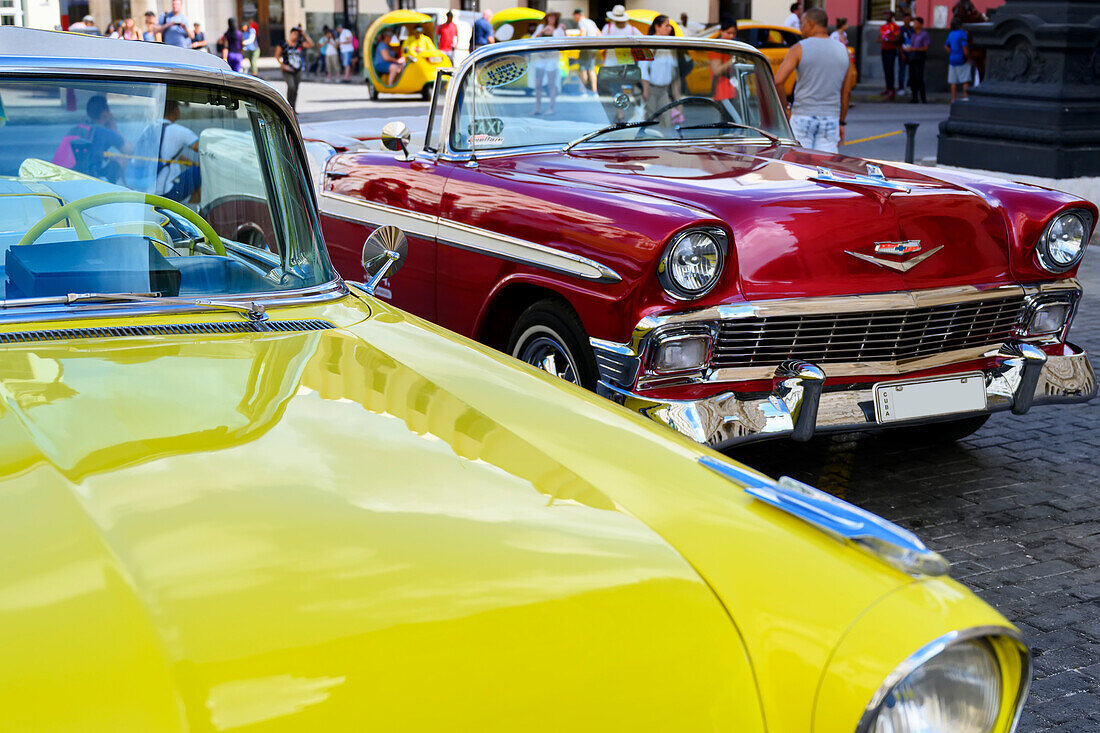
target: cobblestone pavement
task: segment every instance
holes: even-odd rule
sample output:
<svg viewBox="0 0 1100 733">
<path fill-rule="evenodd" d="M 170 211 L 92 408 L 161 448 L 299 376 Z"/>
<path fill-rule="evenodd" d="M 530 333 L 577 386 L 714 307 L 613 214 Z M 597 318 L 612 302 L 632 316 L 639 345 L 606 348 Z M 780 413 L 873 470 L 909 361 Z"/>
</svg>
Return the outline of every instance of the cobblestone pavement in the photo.
<svg viewBox="0 0 1100 733">
<path fill-rule="evenodd" d="M 1019 731 L 1030 733 L 1045 731 L 1100 731 L 1100 401 L 1066 407 L 1043 406 L 1024 416 L 997 414 L 973 436 L 949 446 L 907 447 L 876 436 L 841 436 L 817 439 L 806 444 L 777 441 L 733 450 L 730 455 L 772 475 L 786 474 L 828 490 L 911 529 L 953 563 L 952 576 L 969 586 L 1022 629 L 1034 653 L 1034 679 Z M 1100 253 L 1093 248 L 1079 276 L 1086 294 L 1069 338 L 1095 355 L 1100 354 Z"/>
</svg>

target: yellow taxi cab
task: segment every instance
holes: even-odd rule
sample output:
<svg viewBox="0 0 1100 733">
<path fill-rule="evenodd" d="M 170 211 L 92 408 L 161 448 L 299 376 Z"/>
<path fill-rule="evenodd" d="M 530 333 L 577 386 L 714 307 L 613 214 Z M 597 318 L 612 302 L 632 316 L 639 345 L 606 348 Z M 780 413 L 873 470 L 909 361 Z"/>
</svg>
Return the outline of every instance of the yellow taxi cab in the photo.
<svg viewBox="0 0 1100 733">
<path fill-rule="evenodd" d="M 435 45 L 434 20 L 429 15 L 407 10 L 397 10 L 382 15 L 370 25 L 364 36 L 362 43 L 366 81 L 370 98 L 377 99 L 380 93 L 393 94 L 420 94 L 424 100 L 429 100 L 437 71 L 451 67 L 451 60 Z M 392 86 L 386 76 L 378 72 L 373 62 L 377 45 L 381 42 L 384 31 L 391 34 L 390 47 L 395 56 L 402 54 L 407 62 Z M 409 40 L 418 26 L 424 30 L 417 42 L 418 49 L 406 54 Z"/>
</svg>

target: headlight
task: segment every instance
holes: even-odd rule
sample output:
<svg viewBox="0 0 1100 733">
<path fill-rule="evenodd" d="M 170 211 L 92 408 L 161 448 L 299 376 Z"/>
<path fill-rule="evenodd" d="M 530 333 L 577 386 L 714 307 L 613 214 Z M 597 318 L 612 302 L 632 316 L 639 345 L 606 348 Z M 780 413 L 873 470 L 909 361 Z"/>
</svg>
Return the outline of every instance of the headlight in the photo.
<svg viewBox="0 0 1100 733">
<path fill-rule="evenodd" d="M 648 371 L 661 374 L 674 372 L 695 371 L 702 369 L 709 360 L 713 339 L 709 332 L 689 332 L 661 336 L 655 342 Z"/>
<path fill-rule="evenodd" d="M 1066 271 L 1078 264 L 1088 243 L 1089 231 L 1092 223 L 1090 215 L 1086 212 L 1077 210 L 1064 213 L 1057 216 L 1047 226 L 1040 237 L 1036 251 L 1041 266 L 1048 271 L 1058 273 Z"/>
<path fill-rule="evenodd" d="M 658 278 L 663 288 L 673 297 L 684 300 L 698 298 L 711 290 L 719 279 L 726 257 L 726 236 L 718 229 L 692 229 L 677 235 L 668 246 L 658 268 Z"/>
<path fill-rule="evenodd" d="M 922 648 L 897 669 L 878 692 L 857 728 L 857 733 L 931 733 L 935 731 L 951 731 L 955 733 L 990 733 L 995 730 L 1013 730 L 1021 710 L 1030 678 L 1030 657 L 1025 646 L 1018 639 L 1000 634 L 986 635 L 976 628 L 973 633 L 949 635 Z"/>
</svg>

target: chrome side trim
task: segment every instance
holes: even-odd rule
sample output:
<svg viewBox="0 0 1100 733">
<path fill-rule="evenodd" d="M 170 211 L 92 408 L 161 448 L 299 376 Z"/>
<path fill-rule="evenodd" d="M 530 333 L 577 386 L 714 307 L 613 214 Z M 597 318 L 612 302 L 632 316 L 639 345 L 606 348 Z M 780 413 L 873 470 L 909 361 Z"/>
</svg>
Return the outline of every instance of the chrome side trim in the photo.
<svg viewBox="0 0 1100 733">
<path fill-rule="evenodd" d="M 856 728 L 856 733 L 870 733 L 883 703 L 891 691 L 911 673 L 953 644 L 993 637 L 1003 637 L 1015 642 L 1021 655 L 1022 678 L 1017 686 L 1017 698 L 1015 702 L 1015 716 L 1009 730 L 1015 730 L 1030 686 L 1032 673 L 1032 661 L 1031 652 L 1019 631 L 1012 627 L 990 626 L 980 626 L 948 632 L 921 647 L 890 672 L 871 698 Z M 1000 669 L 1003 681 L 1004 670 Z"/>
<path fill-rule="evenodd" d="M 441 218 L 439 224 L 439 243 L 496 256 L 513 261 L 598 282 L 619 282 L 623 278 L 610 268 L 588 258 L 524 240 Z"/>
<path fill-rule="evenodd" d="M 884 175 L 879 167 L 869 164 L 867 168 L 869 175 L 838 176 L 831 170 L 822 166 L 818 166 L 814 175 L 810 176 L 809 180 L 828 183 L 841 184 L 846 184 L 863 187 L 882 188 L 887 190 L 908 193 L 912 191 L 910 187 L 900 183 L 889 181 Z"/>
<path fill-rule="evenodd" d="M 382 226 L 395 226 L 412 235 L 428 239 L 436 239 L 438 231 L 439 217 L 409 211 L 387 205 L 356 198 L 341 194 L 326 191 L 319 194 L 322 213 L 357 222 L 368 221 L 371 225 Z"/>
<path fill-rule="evenodd" d="M 415 236 L 435 241 L 443 245 L 498 257 L 502 259 L 591 281 L 608 283 L 621 281 L 622 277 L 609 267 L 585 257 L 444 218 L 403 210 L 392 206 L 362 200 L 336 193 L 322 192 L 321 197 L 323 213 L 350 220 L 381 226 L 387 225 L 396 226 Z"/>
</svg>

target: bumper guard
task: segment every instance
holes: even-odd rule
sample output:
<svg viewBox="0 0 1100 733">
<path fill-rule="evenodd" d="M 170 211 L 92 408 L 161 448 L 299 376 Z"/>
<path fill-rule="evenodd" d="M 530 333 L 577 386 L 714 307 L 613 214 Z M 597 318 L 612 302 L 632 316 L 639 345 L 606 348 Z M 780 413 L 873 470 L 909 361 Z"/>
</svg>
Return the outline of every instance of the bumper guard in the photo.
<svg viewBox="0 0 1100 733">
<path fill-rule="evenodd" d="M 788 361 L 776 370 L 771 394 L 760 396 L 725 392 L 700 400 L 668 401 L 656 400 L 601 381 L 599 393 L 670 427 L 699 442 L 718 448 L 774 437 L 787 437 L 804 442 L 819 433 L 875 430 L 886 426 L 876 420 L 873 386 L 824 392 L 825 370 L 804 361 Z M 902 422 L 890 422 L 888 427 L 921 424 L 1009 410 L 1020 416 L 1034 406 L 1086 402 L 1097 394 L 1097 379 L 1086 352 L 1068 343 L 1074 354 L 1050 356 L 1031 344 L 1011 340 L 987 355 L 996 358 L 996 365 L 984 370 L 986 406 L 984 411 L 933 416 Z"/>
</svg>

